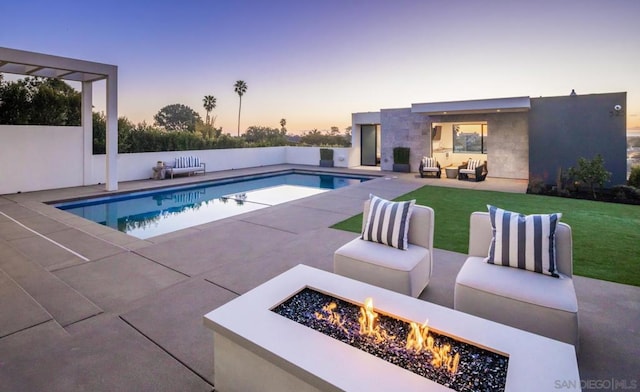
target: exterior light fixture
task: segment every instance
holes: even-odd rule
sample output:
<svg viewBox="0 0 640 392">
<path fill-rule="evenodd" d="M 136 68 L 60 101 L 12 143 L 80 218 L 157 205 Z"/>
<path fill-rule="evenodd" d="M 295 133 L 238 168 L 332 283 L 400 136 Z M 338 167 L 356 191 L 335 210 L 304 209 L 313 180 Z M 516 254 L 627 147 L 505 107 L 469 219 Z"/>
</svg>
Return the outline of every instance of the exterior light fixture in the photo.
<svg viewBox="0 0 640 392">
<path fill-rule="evenodd" d="M 624 114 L 623 108 L 622 105 L 618 104 L 616 104 L 615 106 L 614 104 L 613 110 L 609 112 L 609 116 L 611 117 L 618 116 L 623 116 Z"/>
</svg>

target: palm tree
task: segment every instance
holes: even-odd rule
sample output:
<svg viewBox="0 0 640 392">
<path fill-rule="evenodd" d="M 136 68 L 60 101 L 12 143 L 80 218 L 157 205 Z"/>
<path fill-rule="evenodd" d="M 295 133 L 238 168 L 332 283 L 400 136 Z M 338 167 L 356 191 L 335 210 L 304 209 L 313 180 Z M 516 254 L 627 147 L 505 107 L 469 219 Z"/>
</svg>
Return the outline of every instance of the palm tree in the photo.
<svg viewBox="0 0 640 392">
<path fill-rule="evenodd" d="M 286 127 L 286 119 L 283 118 L 280 120 L 281 130 L 286 130 L 285 125 Z"/>
<path fill-rule="evenodd" d="M 206 125 L 210 124 L 210 113 L 216 106 L 216 99 L 214 96 L 210 95 L 206 95 L 203 100 L 203 105 L 205 109 L 207 114 L 206 117 Z"/>
<path fill-rule="evenodd" d="M 240 122 L 241 105 L 242 97 L 247 89 L 247 85 L 244 81 L 240 80 L 238 80 L 234 85 L 235 92 L 238 94 L 240 99 L 239 104 L 238 126 L 238 136 L 239 138 Z"/>
</svg>

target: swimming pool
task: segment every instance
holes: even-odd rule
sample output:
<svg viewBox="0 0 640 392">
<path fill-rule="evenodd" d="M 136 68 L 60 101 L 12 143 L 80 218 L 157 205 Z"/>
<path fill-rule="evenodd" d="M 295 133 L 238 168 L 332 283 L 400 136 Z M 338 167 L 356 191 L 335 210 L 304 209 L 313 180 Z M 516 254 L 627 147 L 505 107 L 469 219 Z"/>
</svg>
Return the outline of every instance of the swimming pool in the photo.
<svg viewBox="0 0 640 392">
<path fill-rule="evenodd" d="M 293 170 L 281 173 L 257 175 L 168 188 L 103 197 L 56 203 L 52 204 L 58 208 L 95 222 L 108 226 L 138 238 L 144 239 L 209 222 L 317 194 L 369 180 L 376 177 L 367 177 L 301 172 Z"/>
</svg>

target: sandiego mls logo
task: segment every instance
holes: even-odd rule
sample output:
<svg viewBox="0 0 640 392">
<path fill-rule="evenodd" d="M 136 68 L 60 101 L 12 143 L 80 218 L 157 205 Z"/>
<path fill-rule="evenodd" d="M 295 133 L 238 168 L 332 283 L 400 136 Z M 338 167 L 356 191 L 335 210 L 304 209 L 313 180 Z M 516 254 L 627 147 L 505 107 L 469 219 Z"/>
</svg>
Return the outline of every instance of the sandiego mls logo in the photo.
<svg viewBox="0 0 640 392">
<path fill-rule="evenodd" d="M 612 379 L 575 380 L 556 380 L 554 384 L 556 389 L 575 389 L 579 388 L 583 390 L 617 391 L 626 390 L 636 390 L 638 385 L 637 380 L 635 379 L 631 380 L 610 378 Z"/>
</svg>

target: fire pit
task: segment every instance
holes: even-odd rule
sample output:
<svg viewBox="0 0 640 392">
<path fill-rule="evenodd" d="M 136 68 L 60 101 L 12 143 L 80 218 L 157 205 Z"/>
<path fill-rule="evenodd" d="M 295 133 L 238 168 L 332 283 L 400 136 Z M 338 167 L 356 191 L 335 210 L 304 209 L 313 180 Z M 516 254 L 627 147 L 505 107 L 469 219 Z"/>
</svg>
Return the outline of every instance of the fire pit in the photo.
<svg viewBox="0 0 640 392">
<path fill-rule="evenodd" d="M 214 331 L 214 385 L 217 391 L 427 391 L 482 390 L 531 391 L 554 390 L 558 380 L 579 380 L 575 351 L 571 345 L 509 327 L 303 265 L 299 265 L 204 316 L 204 323 Z M 319 298 L 317 305 L 302 304 L 310 323 L 330 324 L 328 335 L 281 314 L 297 313 L 290 304 L 301 299 L 300 294 Z M 386 346 L 399 353 L 399 359 L 389 359 L 378 351 Z M 373 353 L 351 345 L 350 340 L 361 340 L 375 349 Z M 362 325 L 375 332 L 358 337 Z M 373 297 L 375 304 L 361 308 L 366 297 Z M 363 323 L 351 320 L 363 316 Z M 384 340 L 391 340 L 392 344 L 380 345 Z M 409 363 L 409 370 L 402 362 Z"/>
<path fill-rule="evenodd" d="M 274 312 L 331 337 L 457 391 L 503 391 L 505 387 L 508 361 L 508 357 L 456 339 L 430 329 L 427 322 L 422 324 L 400 320 L 392 316 L 380 314 L 373 309 L 373 298 L 368 298 L 362 306 L 341 300 L 308 288 L 307 287 L 283 303 L 274 308 Z"/>
</svg>

